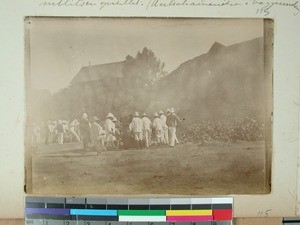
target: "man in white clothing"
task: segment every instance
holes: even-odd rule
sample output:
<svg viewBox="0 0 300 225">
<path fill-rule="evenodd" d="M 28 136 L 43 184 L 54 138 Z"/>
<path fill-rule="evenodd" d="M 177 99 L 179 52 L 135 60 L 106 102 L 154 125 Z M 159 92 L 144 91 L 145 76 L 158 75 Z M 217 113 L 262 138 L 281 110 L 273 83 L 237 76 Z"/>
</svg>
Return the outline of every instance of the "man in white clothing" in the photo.
<svg viewBox="0 0 300 225">
<path fill-rule="evenodd" d="M 159 112 L 160 118 L 161 119 L 163 124 L 163 128 L 162 132 L 163 140 L 164 144 L 168 144 L 169 143 L 168 134 L 168 127 L 166 123 L 167 117 L 165 116 L 163 111 L 162 110 Z"/>
<path fill-rule="evenodd" d="M 158 145 L 162 145 L 163 143 L 163 123 L 158 114 L 156 113 L 154 113 L 155 120 L 154 118 L 153 123 L 153 127 L 155 131 L 155 134 L 157 139 Z"/>
<path fill-rule="evenodd" d="M 143 123 L 140 117 L 138 112 L 135 112 L 134 117 L 132 120 L 132 122 L 130 124 L 129 130 L 134 133 L 134 138 L 137 144 L 137 149 L 142 148 L 143 133 Z"/>
<path fill-rule="evenodd" d="M 173 147 L 175 146 L 175 141 L 177 144 L 179 143 L 176 135 L 176 127 L 179 122 L 181 122 L 177 115 L 176 116 L 175 111 L 172 107 L 170 110 L 170 112 L 167 117 L 167 124 L 169 128 L 170 134 L 170 146 Z"/>
<path fill-rule="evenodd" d="M 151 144 L 151 136 L 152 128 L 151 130 L 152 124 L 151 120 L 147 117 L 146 113 L 142 113 L 144 114 L 141 116 L 143 116 L 142 120 L 143 124 L 143 132 L 145 143 L 146 149 L 147 147 L 148 149 Z"/>
<path fill-rule="evenodd" d="M 106 148 L 109 149 L 113 148 L 113 143 L 115 139 L 114 134 L 115 136 L 115 125 L 113 121 L 111 121 L 115 118 L 113 114 L 109 112 L 106 118 L 108 118 L 105 120 L 104 127 L 106 135 Z"/>
</svg>

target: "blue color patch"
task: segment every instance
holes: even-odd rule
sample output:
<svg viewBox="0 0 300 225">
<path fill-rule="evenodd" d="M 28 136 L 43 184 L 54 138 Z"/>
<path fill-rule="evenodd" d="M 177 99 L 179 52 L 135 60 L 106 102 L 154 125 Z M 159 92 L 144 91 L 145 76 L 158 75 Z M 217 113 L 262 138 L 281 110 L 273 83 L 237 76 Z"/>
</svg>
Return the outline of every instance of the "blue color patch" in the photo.
<svg viewBox="0 0 300 225">
<path fill-rule="evenodd" d="M 118 215 L 118 211 L 116 210 L 97 210 L 81 209 L 70 209 L 70 215 L 78 215 L 95 216 L 116 216 Z"/>
</svg>

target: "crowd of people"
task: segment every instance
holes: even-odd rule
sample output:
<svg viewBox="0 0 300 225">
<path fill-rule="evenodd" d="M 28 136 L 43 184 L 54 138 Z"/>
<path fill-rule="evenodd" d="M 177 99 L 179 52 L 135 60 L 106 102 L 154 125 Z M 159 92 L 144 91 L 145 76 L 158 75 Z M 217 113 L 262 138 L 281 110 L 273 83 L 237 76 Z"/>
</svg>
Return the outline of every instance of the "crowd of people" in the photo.
<svg viewBox="0 0 300 225">
<path fill-rule="evenodd" d="M 169 146 L 173 147 L 179 143 L 177 136 L 179 136 L 181 142 L 186 142 L 205 143 L 211 141 L 233 142 L 242 141 L 255 142 L 264 140 L 264 120 L 260 118 L 227 119 L 225 120 L 196 122 L 188 125 L 182 122 L 176 114 L 174 108 L 169 108 L 165 113 L 161 110 L 149 116 L 145 113 L 136 112 L 132 115 L 118 119 L 111 112 L 107 114 L 106 118 L 102 121 L 96 116 L 89 118 L 88 113 L 83 113 L 80 120 L 75 119 L 71 122 L 66 120 L 50 121 L 47 123 L 33 124 L 33 142 L 36 144 L 44 144 L 55 143 L 62 144 L 70 142 L 79 142 L 83 143 L 83 148 L 87 150 L 93 148 L 99 151 L 121 148 L 125 149 L 132 148 L 148 148 L 152 146 Z"/>
<path fill-rule="evenodd" d="M 134 147 L 138 149 L 144 148 L 148 148 L 152 145 L 168 145 L 172 147 L 179 143 L 176 133 L 176 127 L 181 121 L 175 113 L 174 107 L 166 110 L 166 114 L 162 110 L 153 114 L 153 120 L 151 120 L 145 112 L 140 115 L 137 111 L 131 116 L 121 118 L 118 120 L 112 112 L 108 113 L 103 124 L 96 116 L 95 116 L 90 119 L 87 113 L 83 113 L 79 122 L 76 118 L 71 122 L 64 120 L 52 121 L 48 121 L 48 125 L 42 122 L 40 126 L 34 122 L 33 129 L 33 141 L 38 144 L 45 143 L 43 144 L 55 143 L 62 144 L 68 142 L 83 142 L 83 148 L 87 150 L 93 148 L 98 151 L 114 149 L 115 148 L 127 148 Z"/>
</svg>

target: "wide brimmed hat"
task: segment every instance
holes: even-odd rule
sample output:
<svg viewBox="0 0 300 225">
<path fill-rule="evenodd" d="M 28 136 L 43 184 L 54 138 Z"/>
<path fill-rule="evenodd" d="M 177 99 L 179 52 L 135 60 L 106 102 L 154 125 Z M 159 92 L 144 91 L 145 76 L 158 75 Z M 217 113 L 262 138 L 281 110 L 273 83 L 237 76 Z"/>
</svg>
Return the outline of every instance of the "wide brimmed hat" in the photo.
<svg viewBox="0 0 300 225">
<path fill-rule="evenodd" d="M 145 113 L 143 113 L 142 116 L 145 117 L 148 115 Z"/>
<path fill-rule="evenodd" d="M 139 115 L 138 111 L 137 113 L 136 111 L 134 114 L 135 117 L 138 117 Z"/>
<path fill-rule="evenodd" d="M 164 113 L 161 109 L 159 113 L 159 114 L 163 114 Z"/>
<path fill-rule="evenodd" d="M 114 118 L 114 115 L 112 113 L 108 113 L 107 118 Z"/>
<path fill-rule="evenodd" d="M 155 112 L 154 115 L 154 117 L 158 117 L 158 113 Z"/>
<path fill-rule="evenodd" d="M 175 113 L 175 112 L 174 108 L 171 108 L 170 111 L 171 113 Z"/>
<path fill-rule="evenodd" d="M 171 111 L 170 110 L 168 107 L 166 110 L 167 113 Z"/>
</svg>

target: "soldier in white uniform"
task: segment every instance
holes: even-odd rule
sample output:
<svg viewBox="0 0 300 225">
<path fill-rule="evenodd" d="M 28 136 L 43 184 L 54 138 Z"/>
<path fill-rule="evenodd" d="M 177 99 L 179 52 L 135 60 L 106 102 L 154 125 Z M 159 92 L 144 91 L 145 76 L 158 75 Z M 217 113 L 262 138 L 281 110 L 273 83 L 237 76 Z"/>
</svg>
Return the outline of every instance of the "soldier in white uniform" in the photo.
<svg viewBox="0 0 300 225">
<path fill-rule="evenodd" d="M 156 113 L 154 113 L 155 120 L 154 118 L 153 123 L 153 129 L 155 130 L 155 134 L 157 139 L 158 144 L 161 145 L 163 144 L 163 123 L 158 114 Z"/>
<path fill-rule="evenodd" d="M 108 113 L 107 118 L 105 121 L 104 127 L 106 134 L 106 148 L 109 149 L 113 148 L 113 143 L 115 139 L 114 134 L 115 136 L 115 125 L 112 120 L 114 119 L 114 115 L 112 113 Z"/>
<path fill-rule="evenodd" d="M 135 112 L 134 117 L 132 120 L 131 124 L 130 122 L 130 128 L 129 126 L 130 131 L 134 133 L 134 138 L 137 144 L 137 148 L 139 149 L 142 148 L 143 134 L 143 123 L 140 117 L 138 112 Z"/>
<path fill-rule="evenodd" d="M 152 128 L 152 124 L 151 120 L 147 117 L 146 113 L 142 113 L 144 114 L 141 116 L 143 116 L 142 120 L 143 124 L 143 132 L 146 149 L 147 147 L 148 149 L 151 144 L 151 136 Z"/>
<path fill-rule="evenodd" d="M 164 144 L 168 144 L 169 143 L 168 134 L 168 127 L 166 123 L 167 117 L 165 116 L 163 111 L 161 110 L 159 113 L 161 121 L 162 119 L 163 127 L 162 135 L 163 137 L 163 142 Z"/>
</svg>

